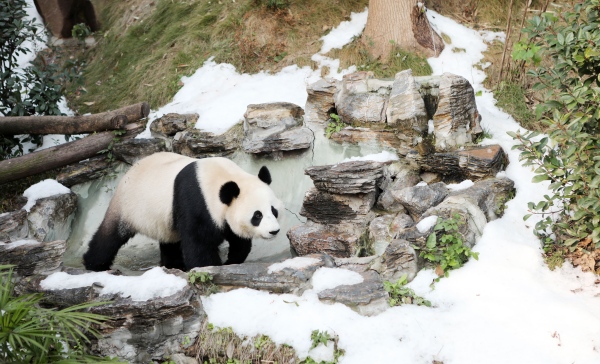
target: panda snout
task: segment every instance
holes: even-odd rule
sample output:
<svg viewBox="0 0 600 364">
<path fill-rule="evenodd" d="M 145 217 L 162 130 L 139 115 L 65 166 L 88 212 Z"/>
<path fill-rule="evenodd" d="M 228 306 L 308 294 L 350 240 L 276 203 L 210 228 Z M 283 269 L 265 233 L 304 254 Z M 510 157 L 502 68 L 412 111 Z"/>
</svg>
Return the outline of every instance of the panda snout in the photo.
<svg viewBox="0 0 600 364">
<path fill-rule="evenodd" d="M 278 230 L 270 231 L 269 233 L 274 236 L 281 230 L 279 228 Z"/>
</svg>

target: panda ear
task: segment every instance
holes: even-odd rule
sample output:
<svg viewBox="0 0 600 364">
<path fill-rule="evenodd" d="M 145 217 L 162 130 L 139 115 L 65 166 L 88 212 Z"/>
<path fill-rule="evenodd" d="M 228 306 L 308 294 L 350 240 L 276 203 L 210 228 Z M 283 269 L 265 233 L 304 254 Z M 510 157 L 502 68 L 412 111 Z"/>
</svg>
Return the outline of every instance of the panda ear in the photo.
<svg viewBox="0 0 600 364">
<path fill-rule="evenodd" d="M 235 198 L 239 196 L 240 192 L 240 190 L 238 186 L 235 182 L 231 181 L 226 183 L 221 187 L 219 194 L 220 200 L 225 204 L 229 206 L 233 200 Z"/>
<path fill-rule="evenodd" d="M 259 179 L 268 185 L 270 185 L 272 181 L 270 173 L 267 167 L 266 166 L 262 166 L 260 170 L 258 176 Z"/>
</svg>

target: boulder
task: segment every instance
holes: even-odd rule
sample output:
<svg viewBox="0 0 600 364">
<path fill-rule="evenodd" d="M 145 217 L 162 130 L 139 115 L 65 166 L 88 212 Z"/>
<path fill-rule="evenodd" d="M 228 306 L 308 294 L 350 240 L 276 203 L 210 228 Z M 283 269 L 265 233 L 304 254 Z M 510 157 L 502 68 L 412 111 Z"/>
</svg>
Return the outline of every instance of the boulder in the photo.
<svg viewBox="0 0 600 364">
<path fill-rule="evenodd" d="M 388 295 L 383 288 L 383 284 L 378 274 L 373 271 L 367 271 L 362 274 L 364 281 L 360 283 L 352 285 L 343 285 L 330 289 L 323 290 L 318 293 L 319 300 L 330 303 L 341 303 L 349 307 L 363 316 L 372 316 L 380 313 L 384 311 L 389 307 L 387 301 Z"/>
<path fill-rule="evenodd" d="M 389 83 L 381 80 L 373 79 L 373 72 L 357 72 L 343 76 L 339 92 L 335 95 L 335 104 L 337 112 L 343 122 L 350 124 L 357 123 L 375 123 L 384 124 L 386 120 L 385 110 L 389 94 Z"/>
<path fill-rule="evenodd" d="M 150 126 L 150 130 L 153 136 L 163 138 L 172 137 L 179 132 L 190 129 L 193 129 L 199 117 L 199 114 L 185 114 L 169 113 L 153 121 Z"/>
<path fill-rule="evenodd" d="M 504 215 L 505 203 L 513 198 L 515 193 L 514 182 L 507 178 L 491 178 L 476 182 L 473 186 L 464 190 L 453 192 L 449 196 L 464 198 L 470 201 L 479 207 L 484 213 L 488 222 L 496 219 Z"/>
<path fill-rule="evenodd" d="M 432 185 L 417 186 L 404 188 L 400 190 L 392 190 L 391 194 L 394 198 L 396 200 L 405 207 L 413 217 L 419 217 L 428 209 L 441 203 L 449 193 L 444 183 L 440 182 Z"/>
<path fill-rule="evenodd" d="M 332 79 L 319 79 L 319 80 L 307 86 L 307 91 L 308 95 L 305 107 L 305 113 L 306 111 L 305 120 L 323 123 L 330 119 L 330 113 L 335 112 L 335 106 L 334 95 L 337 90 L 336 81 Z"/>
<path fill-rule="evenodd" d="M 415 145 L 420 142 L 422 137 L 426 135 L 428 130 L 428 117 L 424 101 L 419 91 L 420 87 L 412 76 L 412 71 L 409 69 L 396 74 L 389 98 L 386 112 L 388 124 L 401 131 L 404 135 L 409 137 L 413 140 L 411 145 Z"/>
<path fill-rule="evenodd" d="M 21 240 L 27 238 L 29 231 L 28 223 L 27 218 L 27 212 L 22 209 L 16 211 L 0 214 L 0 243 Z"/>
<path fill-rule="evenodd" d="M 66 241 L 60 240 L 49 242 L 44 242 L 33 240 L 20 240 L 7 243 L 0 243 L 0 265 L 15 265 L 15 273 L 20 276 L 29 276 L 37 274 L 48 274 L 58 270 L 62 264 L 62 257 L 66 249 Z"/>
<path fill-rule="evenodd" d="M 369 193 L 348 195 L 334 194 L 312 188 L 306 193 L 300 214 L 315 222 L 323 224 L 337 224 L 346 221 L 363 221 L 375 203 L 375 190 Z"/>
<path fill-rule="evenodd" d="M 128 164 L 132 165 L 141 159 L 152 154 L 167 150 L 165 141 L 160 139 L 130 139 L 117 143 L 113 147 L 113 153 L 115 158 Z"/>
<path fill-rule="evenodd" d="M 301 256 L 317 253 L 325 253 L 333 257 L 349 257 L 357 255 L 364 244 L 362 237 L 366 227 L 361 224 L 357 224 L 343 223 L 335 225 L 325 225 L 316 223 L 309 220 L 307 223 L 293 227 L 288 231 L 287 236 L 290 242 L 291 247 Z"/>
<path fill-rule="evenodd" d="M 418 272 L 422 267 L 417 253 L 410 242 L 402 239 L 394 239 L 387 247 L 382 255 L 371 264 L 371 268 L 379 273 L 382 279 L 385 281 L 395 282 L 406 274 L 408 282 L 412 281 Z"/>
<path fill-rule="evenodd" d="M 377 130 L 377 131 L 362 127 L 345 127 L 345 128 L 332 134 L 331 135 L 330 139 L 339 143 L 347 143 L 356 144 L 360 143 L 361 146 L 372 146 L 381 149 L 393 149 L 400 155 L 404 156 L 412 149 L 403 141 L 405 137 L 397 132 L 397 131 L 389 129 Z"/>
<path fill-rule="evenodd" d="M 370 193 L 375 191 L 380 178 L 383 176 L 383 163 L 372 161 L 351 161 L 332 165 L 316 166 L 310 167 L 305 170 L 305 174 L 309 175 L 317 189 L 335 194 L 349 194 Z"/>
<path fill-rule="evenodd" d="M 469 82 L 461 76 L 448 73 L 444 73 L 440 78 L 439 85 L 439 100 L 436 111 L 432 118 L 434 126 L 435 144 L 436 149 L 443 150 L 460 146 L 473 142 L 475 136 L 479 135 L 482 131 L 479 122 L 480 116 L 476 106 L 474 90 Z"/>
<path fill-rule="evenodd" d="M 77 207 L 77 195 L 72 192 L 69 193 L 56 195 L 46 198 L 38 199 L 28 214 L 27 218 L 29 229 L 29 237 L 41 241 L 67 240 L 71 232 L 71 225 L 74 218 Z"/>
<path fill-rule="evenodd" d="M 411 154 L 407 157 L 415 160 L 421 167 L 423 171 L 431 172 L 440 174 L 446 182 L 462 181 L 468 179 L 475 181 L 495 176 L 500 171 L 505 169 L 508 164 L 508 159 L 501 146 L 497 145 L 468 148 L 459 151 L 440 153 L 435 153 L 425 156 L 420 156 L 415 153 Z"/>
<path fill-rule="evenodd" d="M 198 158 L 224 156 L 231 154 L 237 150 L 241 142 L 242 134 L 242 128 L 239 124 L 234 126 L 225 133 L 217 135 L 197 129 L 189 129 L 176 133 L 173 139 L 173 143 L 172 148 L 174 152 L 191 157 Z"/>
<path fill-rule="evenodd" d="M 382 191 L 377 202 L 377 207 L 380 209 L 391 212 L 404 212 L 405 210 L 402 204 L 394 198 L 392 192 L 401 190 L 405 188 L 415 186 L 420 180 L 417 168 L 403 161 L 399 161 L 385 166 L 383 170 L 383 177 L 379 186 Z"/>
<path fill-rule="evenodd" d="M 286 151 L 310 148 L 314 139 L 314 135 L 311 130 L 303 126 L 303 118 L 304 112 L 300 106 L 291 103 L 282 102 L 278 103 L 258 104 L 248 105 L 247 111 L 244 115 L 244 126 L 245 136 L 242 143 L 242 146 L 245 152 L 254 154 L 281 151 Z"/>
</svg>

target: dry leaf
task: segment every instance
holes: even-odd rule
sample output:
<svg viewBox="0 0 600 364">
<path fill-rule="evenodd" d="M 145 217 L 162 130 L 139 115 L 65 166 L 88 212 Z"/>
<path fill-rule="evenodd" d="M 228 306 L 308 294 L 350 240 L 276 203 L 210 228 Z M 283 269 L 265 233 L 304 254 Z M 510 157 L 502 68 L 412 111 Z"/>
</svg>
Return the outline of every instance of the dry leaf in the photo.
<svg viewBox="0 0 600 364">
<path fill-rule="evenodd" d="M 588 237 L 582 240 L 578 243 L 578 245 L 585 248 L 586 247 L 592 242 L 592 238 L 593 237 L 589 236 Z"/>
<path fill-rule="evenodd" d="M 90 106 L 94 105 L 96 103 L 94 102 L 84 102 L 85 105 Z"/>
<path fill-rule="evenodd" d="M 438 265 L 435 270 L 436 275 L 439 275 L 437 276 L 442 277 L 444 275 L 444 271 L 441 266 L 442 265 Z"/>
<path fill-rule="evenodd" d="M 234 346 L 233 341 L 230 341 L 228 345 L 226 350 L 226 354 L 229 360 L 233 358 L 234 350 Z"/>
</svg>

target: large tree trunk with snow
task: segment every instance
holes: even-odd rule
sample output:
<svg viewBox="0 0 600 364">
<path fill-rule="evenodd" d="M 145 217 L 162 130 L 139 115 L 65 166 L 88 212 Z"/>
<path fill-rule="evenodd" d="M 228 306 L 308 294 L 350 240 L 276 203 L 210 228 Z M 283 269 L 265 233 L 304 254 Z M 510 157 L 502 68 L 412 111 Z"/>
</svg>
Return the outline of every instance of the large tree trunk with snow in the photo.
<svg viewBox="0 0 600 364">
<path fill-rule="evenodd" d="M 368 18 L 365 30 L 363 34 L 363 41 L 367 46 L 373 56 L 386 60 L 395 44 L 408 51 L 424 53 L 428 56 L 437 56 L 445 48 L 442 39 L 431 27 L 427 19 L 424 6 L 418 4 L 418 0 L 369 0 Z"/>
</svg>

